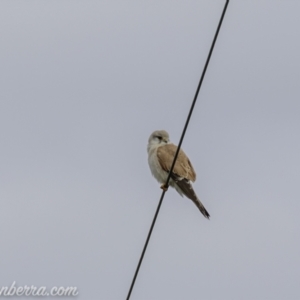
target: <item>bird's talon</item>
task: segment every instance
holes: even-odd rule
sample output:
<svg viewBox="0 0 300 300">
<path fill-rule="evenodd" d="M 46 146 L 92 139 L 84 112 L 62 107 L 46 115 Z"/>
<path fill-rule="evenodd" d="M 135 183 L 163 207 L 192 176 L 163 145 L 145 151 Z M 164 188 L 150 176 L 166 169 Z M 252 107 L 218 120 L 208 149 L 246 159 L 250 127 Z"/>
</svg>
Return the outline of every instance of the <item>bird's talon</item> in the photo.
<svg viewBox="0 0 300 300">
<path fill-rule="evenodd" d="M 162 184 L 161 186 L 161 190 L 162 189 L 166 192 L 168 189 L 169 188 L 164 185 L 166 184 Z"/>
</svg>

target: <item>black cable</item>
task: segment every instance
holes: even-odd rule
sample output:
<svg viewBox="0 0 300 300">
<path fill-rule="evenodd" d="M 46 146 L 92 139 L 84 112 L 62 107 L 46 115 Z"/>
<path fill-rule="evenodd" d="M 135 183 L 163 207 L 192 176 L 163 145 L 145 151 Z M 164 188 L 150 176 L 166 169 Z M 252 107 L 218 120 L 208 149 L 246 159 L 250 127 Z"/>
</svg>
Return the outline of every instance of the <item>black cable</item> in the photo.
<svg viewBox="0 0 300 300">
<path fill-rule="evenodd" d="M 164 186 L 168 188 L 171 175 L 177 159 L 180 149 L 182 143 L 189 123 L 194 107 L 196 103 L 197 99 L 203 80 L 210 60 L 218 35 L 220 29 L 230 0 L 226 0 L 221 17 L 220 18 L 218 26 L 208 55 L 198 86 L 191 106 L 184 128 L 175 154 L 171 168 L 170 168 L 167 180 Z M 131 293 L 135 283 L 140 267 L 150 239 L 157 217 L 163 200 L 165 194 L 165 190 L 163 190 L 162 194 L 159 201 L 152 223 L 142 252 L 129 290 L 126 300 L 130 300 Z"/>
</svg>

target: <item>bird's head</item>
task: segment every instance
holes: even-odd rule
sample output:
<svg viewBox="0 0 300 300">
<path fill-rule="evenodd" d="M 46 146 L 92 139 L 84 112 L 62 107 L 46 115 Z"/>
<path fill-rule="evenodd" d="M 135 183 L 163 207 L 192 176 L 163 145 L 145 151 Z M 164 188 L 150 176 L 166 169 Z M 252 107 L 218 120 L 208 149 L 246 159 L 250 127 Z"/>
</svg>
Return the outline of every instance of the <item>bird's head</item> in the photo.
<svg viewBox="0 0 300 300">
<path fill-rule="evenodd" d="M 149 149 L 153 146 L 157 146 L 164 145 L 169 143 L 169 134 L 164 130 L 156 130 L 158 131 L 154 131 L 150 136 L 148 142 L 148 149 Z"/>
</svg>

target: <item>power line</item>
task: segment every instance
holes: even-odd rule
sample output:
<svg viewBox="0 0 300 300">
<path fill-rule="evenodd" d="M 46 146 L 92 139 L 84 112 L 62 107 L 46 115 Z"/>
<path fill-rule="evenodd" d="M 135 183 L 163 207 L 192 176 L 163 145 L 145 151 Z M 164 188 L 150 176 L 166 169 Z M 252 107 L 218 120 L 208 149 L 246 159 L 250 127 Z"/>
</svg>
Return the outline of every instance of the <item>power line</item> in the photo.
<svg viewBox="0 0 300 300">
<path fill-rule="evenodd" d="M 192 113 L 197 100 L 198 95 L 205 75 L 212 53 L 219 33 L 229 2 L 229 0 L 226 0 L 218 25 L 217 29 L 215 33 L 207 59 L 201 75 L 200 79 L 190 110 L 183 130 L 173 161 L 171 168 L 170 168 L 166 183 L 165 182 L 165 187 L 168 187 L 171 175 L 174 167 L 185 135 Z M 159 201 L 152 223 L 143 249 L 132 281 L 126 300 L 129 300 L 136 280 L 145 253 L 152 233 L 159 211 L 166 191 L 164 189 Z"/>
</svg>

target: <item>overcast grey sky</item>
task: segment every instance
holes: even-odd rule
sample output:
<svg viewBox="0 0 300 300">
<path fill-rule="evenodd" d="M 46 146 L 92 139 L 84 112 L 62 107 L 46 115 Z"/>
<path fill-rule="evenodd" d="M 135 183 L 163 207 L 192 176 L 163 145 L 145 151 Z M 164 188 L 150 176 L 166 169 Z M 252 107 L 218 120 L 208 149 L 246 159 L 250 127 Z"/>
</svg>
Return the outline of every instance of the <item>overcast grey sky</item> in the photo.
<svg viewBox="0 0 300 300">
<path fill-rule="evenodd" d="M 1 156 L 0 181 L 0 238 L 0 286 L 10 285 L 15 280 L 17 285 L 54 286 L 78 286 L 78 299 L 95 300 L 125 299 L 161 192 L 148 167 L 146 147 L 149 135 L 156 129 L 167 129 L 173 142 L 177 144 L 225 1 L 7 1 L 0 2 L 1 59 L 0 120 Z M 166 195 L 138 278 L 131 299 L 154 300 L 206 299 L 213 300 L 292 300 L 300 298 L 300 221 L 299 156 L 300 100 L 299 19 L 300 1 L 286 0 L 235 1 L 231 0 L 182 148 L 189 156 L 197 172 L 197 180 L 194 187 L 211 216 L 211 221 L 205 219 L 191 201 L 170 190 Z"/>
</svg>

